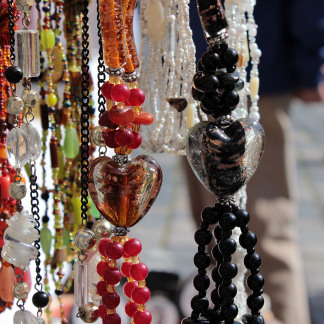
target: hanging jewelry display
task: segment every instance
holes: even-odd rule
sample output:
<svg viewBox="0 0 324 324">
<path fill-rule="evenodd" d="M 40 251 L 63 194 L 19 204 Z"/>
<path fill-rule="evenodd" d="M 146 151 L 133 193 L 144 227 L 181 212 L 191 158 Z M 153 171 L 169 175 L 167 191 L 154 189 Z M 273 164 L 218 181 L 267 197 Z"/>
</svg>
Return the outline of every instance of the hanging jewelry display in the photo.
<svg viewBox="0 0 324 324">
<path fill-rule="evenodd" d="M 169 1 L 157 0 L 142 0 L 140 6 L 141 33 L 142 31 L 140 58 L 142 63 L 141 72 L 142 77 L 140 83 L 147 96 L 146 101 L 143 106 L 144 109 L 151 112 L 155 119 L 154 127 L 147 127 L 143 132 L 143 148 L 155 152 L 166 152 L 178 154 L 185 154 L 185 141 L 187 129 L 191 127 L 202 118 L 206 121 L 205 114 L 198 115 L 195 102 L 191 97 L 192 78 L 195 72 L 195 48 L 192 38 L 192 32 L 189 26 L 189 0 L 173 0 Z"/>
<path fill-rule="evenodd" d="M 187 158 L 194 172 L 198 178 L 207 189 L 216 195 L 217 201 L 215 207 L 206 207 L 202 213 L 202 223 L 195 235 L 195 240 L 198 245 L 198 252 L 194 258 L 195 265 L 198 269 L 198 274 L 194 280 L 194 285 L 199 294 L 192 298 L 191 306 L 193 311 L 190 317 L 183 320 L 183 324 L 194 323 L 234 323 L 238 313 L 238 308 L 234 301 L 237 289 L 232 280 L 236 277 L 238 271 L 237 266 L 232 260 L 232 256 L 238 246 L 232 236 L 234 228 L 240 227 L 241 233 L 239 240 L 242 247 L 248 251 L 244 259 L 244 265 L 251 271 L 246 284 L 253 292 L 247 299 L 247 304 L 252 313 L 243 316 L 243 323 L 265 323 L 259 312 L 263 305 L 262 289 L 264 282 L 263 277 L 258 273 L 261 261 L 254 248 L 257 240 L 255 234 L 248 229 L 249 213 L 235 205 L 233 195 L 248 182 L 258 166 L 263 151 L 264 141 L 264 133 L 260 124 L 254 119 L 244 118 L 234 121 L 229 115 L 239 103 L 238 91 L 243 89 L 244 84 L 236 71 L 236 65 L 239 57 L 236 51 L 228 46 L 226 42 L 228 25 L 220 1 L 213 0 L 207 1 L 197 0 L 198 10 L 209 47 L 207 52 L 203 55 L 197 66 L 198 71 L 194 77 L 194 85 L 192 91 L 194 99 L 200 102 L 200 108 L 207 114 L 214 118 L 214 122 L 202 122 L 194 126 L 189 132 L 187 142 Z M 216 285 L 211 294 L 212 307 L 210 307 L 206 292 L 211 283 L 206 270 L 211 262 L 211 256 L 204 250 L 212 239 L 212 232 L 208 230 L 209 226 L 216 224 L 214 234 L 216 245 L 211 252 L 216 261 L 216 265 L 212 272 L 212 279 Z"/>
</svg>

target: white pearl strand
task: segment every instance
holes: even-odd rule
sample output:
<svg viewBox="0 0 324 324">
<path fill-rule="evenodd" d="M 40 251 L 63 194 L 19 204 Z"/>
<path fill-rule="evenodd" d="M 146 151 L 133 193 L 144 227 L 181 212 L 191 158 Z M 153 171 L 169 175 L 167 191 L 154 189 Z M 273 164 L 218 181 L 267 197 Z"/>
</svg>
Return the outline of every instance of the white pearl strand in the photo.
<svg viewBox="0 0 324 324">
<path fill-rule="evenodd" d="M 142 0 L 140 10 L 141 28 L 142 34 L 140 55 L 141 65 L 141 86 L 146 94 L 146 101 L 143 108 L 154 115 L 155 121 L 153 125 L 142 130 L 143 136 L 142 147 L 150 151 L 157 152 L 167 152 L 177 154 L 185 154 L 185 141 L 187 129 L 187 110 L 191 109 L 195 103 L 191 96 L 192 79 L 195 72 L 195 47 L 192 38 L 192 32 L 189 26 L 189 0 Z M 146 17 L 146 12 L 152 2 L 159 2 L 163 5 L 166 18 L 166 24 L 165 33 L 163 39 L 159 41 L 154 41 L 149 38 L 148 23 L 148 17 Z M 180 113 L 167 102 L 165 98 L 184 98 L 188 101 L 188 106 L 186 110 Z M 192 124 L 199 122 L 198 111 L 194 108 Z"/>
</svg>

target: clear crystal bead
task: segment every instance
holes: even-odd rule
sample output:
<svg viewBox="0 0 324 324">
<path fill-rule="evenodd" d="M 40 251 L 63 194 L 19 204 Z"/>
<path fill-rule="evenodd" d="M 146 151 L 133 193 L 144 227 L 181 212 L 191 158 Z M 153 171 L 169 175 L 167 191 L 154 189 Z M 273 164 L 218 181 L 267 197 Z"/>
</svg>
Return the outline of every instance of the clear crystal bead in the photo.
<svg viewBox="0 0 324 324">
<path fill-rule="evenodd" d="M 40 324 L 39 319 L 30 312 L 25 310 L 19 310 L 14 314 L 13 323 L 14 324 Z"/>
<path fill-rule="evenodd" d="M 39 157 L 41 153 L 41 149 L 42 145 L 40 136 L 38 131 L 32 124 L 28 123 L 24 123 L 21 127 L 21 131 L 22 130 L 26 133 L 29 145 L 30 153 L 30 159 L 36 161 Z"/>
<path fill-rule="evenodd" d="M 29 145 L 26 134 L 24 131 L 18 128 L 13 128 L 9 133 L 7 138 L 6 145 L 6 149 L 9 163 L 15 168 L 23 168 L 29 159 L 30 153 Z"/>
<path fill-rule="evenodd" d="M 80 307 L 88 304 L 88 263 L 83 262 L 83 264 L 79 261 L 75 264 L 74 291 L 75 301 L 75 305 Z"/>
</svg>

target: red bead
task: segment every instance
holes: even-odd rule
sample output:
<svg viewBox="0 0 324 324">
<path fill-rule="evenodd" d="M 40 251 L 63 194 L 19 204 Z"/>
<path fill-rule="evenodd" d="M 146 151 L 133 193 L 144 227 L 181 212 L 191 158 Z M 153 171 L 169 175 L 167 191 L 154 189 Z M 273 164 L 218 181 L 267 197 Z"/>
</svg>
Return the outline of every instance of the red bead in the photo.
<svg viewBox="0 0 324 324">
<path fill-rule="evenodd" d="M 128 103 L 133 106 L 140 106 L 144 103 L 145 99 L 145 94 L 143 90 L 139 88 L 135 88 L 130 90 L 130 94 L 128 99 Z"/>
<path fill-rule="evenodd" d="M 10 182 L 11 184 L 10 176 L 8 175 L 3 175 L 1 178 L 1 200 L 9 199 L 10 197 L 9 192 Z"/>
<path fill-rule="evenodd" d="M 107 81 L 102 85 L 101 90 L 102 93 L 105 98 L 110 100 L 112 99 L 111 96 L 111 91 L 114 86 L 115 85 L 108 82 L 110 81 Z"/>
<path fill-rule="evenodd" d="M 97 273 L 100 274 L 98 275 L 102 277 L 104 272 L 109 266 L 109 264 L 107 262 L 101 261 L 97 264 Z"/>
<path fill-rule="evenodd" d="M 136 149 L 140 146 L 142 142 L 142 138 L 140 134 L 137 132 L 133 131 L 133 133 L 134 137 L 132 141 L 128 146 L 128 148 L 132 149 Z"/>
<path fill-rule="evenodd" d="M 116 105 L 109 110 L 110 118 L 111 122 L 117 125 L 127 125 L 133 121 L 135 117 L 135 114 L 132 108 L 131 107 L 119 108 Z"/>
<path fill-rule="evenodd" d="M 117 260 L 121 258 L 123 254 L 123 245 L 117 242 L 111 241 L 109 243 L 106 248 L 106 253 L 107 257 L 108 257 L 114 260 Z"/>
<path fill-rule="evenodd" d="M 135 312 L 134 317 L 133 315 L 133 320 L 135 324 L 150 324 L 152 320 L 152 315 L 150 311 L 146 310 L 142 311 L 139 311 Z"/>
<path fill-rule="evenodd" d="M 134 137 L 132 130 L 128 129 L 124 130 L 119 130 L 115 131 L 115 133 L 114 138 L 116 143 L 121 146 L 126 146 L 131 143 Z"/>
<path fill-rule="evenodd" d="M 100 281 L 97 283 L 97 287 L 96 285 L 98 295 L 102 297 L 107 291 L 107 282 L 103 281 Z"/>
<path fill-rule="evenodd" d="M 148 274 L 148 267 L 143 263 L 136 263 L 138 264 L 133 264 L 130 270 L 130 274 L 133 279 L 138 281 L 145 280 Z"/>
<path fill-rule="evenodd" d="M 111 96 L 114 101 L 119 102 L 123 102 L 127 101 L 130 94 L 130 91 L 127 85 L 125 84 L 117 84 L 116 86 L 115 84 L 111 91 Z"/>
<path fill-rule="evenodd" d="M 113 309 L 117 308 L 120 302 L 120 297 L 117 292 L 112 292 L 114 293 L 108 292 L 106 292 L 102 297 L 102 302 L 107 308 L 108 309 Z"/>
<path fill-rule="evenodd" d="M 136 287 L 132 292 L 131 299 L 132 297 L 133 301 L 137 303 L 138 304 L 145 304 L 150 298 L 151 294 L 149 289 L 145 286 L 146 287 Z"/>
<path fill-rule="evenodd" d="M 103 239 L 99 242 L 98 249 L 100 254 L 106 257 L 106 250 L 108 243 L 109 245 L 110 239 L 106 238 L 107 239 Z"/>
<path fill-rule="evenodd" d="M 127 298 L 132 298 L 132 293 L 134 289 L 138 286 L 138 283 L 135 281 L 131 282 L 127 282 L 125 283 L 123 288 L 125 296 L 129 297 Z"/>
<path fill-rule="evenodd" d="M 110 116 L 110 111 L 105 111 L 102 115 L 99 120 L 99 125 L 104 127 L 108 127 L 110 129 L 116 129 L 118 126 L 111 121 Z"/>
<path fill-rule="evenodd" d="M 120 316 L 116 313 L 112 314 L 107 314 L 103 319 L 103 324 L 121 324 L 121 320 Z"/>
<path fill-rule="evenodd" d="M 130 268 L 132 267 L 133 263 L 131 262 L 123 262 L 121 266 L 121 271 L 124 276 L 128 278 L 130 277 Z"/>
<path fill-rule="evenodd" d="M 114 148 L 118 147 L 118 145 L 115 140 L 115 135 L 116 131 L 109 131 L 104 134 L 104 141 L 106 145 L 110 148 Z"/>
<path fill-rule="evenodd" d="M 109 267 L 111 268 L 108 268 L 104 271 L 103 276 L 104 280 L 110 285 L 115 285 L 120 282 L 122 275 L 118 268 L 114 267 L 114 268 Z"/>
<path fill-rule="evenodd" d="M 142 246 L 141 242 L 137 239 L 136 238 L 132 238 L 124 243 L 124 252 L 130 257 L 134 257 L 138 255 L 141 251 L 142 250 Z"/>
<path fill-rule="evenodd" d="M 142 112 L 137 115 L 135 115 L 135 118 L 133 122 L 134 124 L 145 125 L 149 125 L 153 123 L 154 121 L 154 116 L 151 114 L 147 112 Z"/>
<path fill-rule="evenodd" d="M 130 301 L 126 303 L 125 308 L 125 312 L 129 317 L 133 317 L 135 312 L 137 311 L 137 304 L 133 302 Z"/>
<path fill-rule="evenodd" d="M 98 310 L 98 315 L 100 318 L 104 318 L 107 314 L 107 309 L 104 305 L 100 304 L 102 305 L 99 305 Z"/>
</svg>

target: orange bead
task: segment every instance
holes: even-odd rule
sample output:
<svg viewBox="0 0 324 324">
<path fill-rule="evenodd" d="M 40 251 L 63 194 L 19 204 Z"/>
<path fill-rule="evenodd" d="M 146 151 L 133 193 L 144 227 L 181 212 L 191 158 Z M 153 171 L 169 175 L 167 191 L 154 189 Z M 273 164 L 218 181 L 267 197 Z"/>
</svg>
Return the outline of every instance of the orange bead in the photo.
<svg viewBox="0 0 324 324">
<path fill-rule="evenodd" d="M 2 176 L 0 182 L 1 180 L 1 199 L 3 200 L 8 199 L 10 198 L 9 191 L 9 187 L 11 182 L 10 180 L 10 176 L 7 174 Z"/>
<path fill-rule="evenodd" d="M 7 159 L 7 155 L 6 150 L 4 146 L 1 146 L 0 149 L 0 159 Z"/>
<path fill-rule="evenodd" d="M 133 123 L 133 124 L 148 125 L 152 124 L 154 121 L 154 116 L 151 114 L 147 112 L 141 112 L 140 114 L 136 115 L 134 120 Z"/>
</svg>

